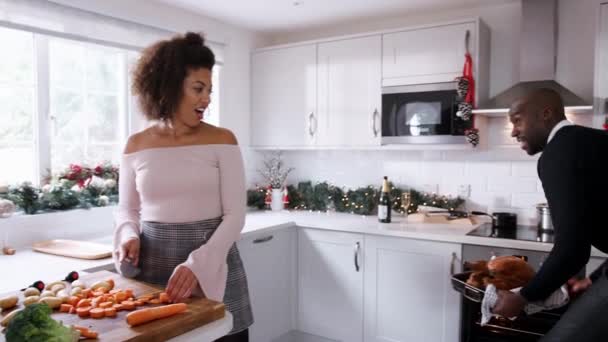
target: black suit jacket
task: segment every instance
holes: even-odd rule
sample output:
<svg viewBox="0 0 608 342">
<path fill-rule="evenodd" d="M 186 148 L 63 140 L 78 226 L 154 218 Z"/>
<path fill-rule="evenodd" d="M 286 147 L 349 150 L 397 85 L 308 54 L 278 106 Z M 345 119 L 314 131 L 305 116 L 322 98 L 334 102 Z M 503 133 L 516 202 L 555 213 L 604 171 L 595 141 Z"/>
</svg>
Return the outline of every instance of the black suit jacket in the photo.
<svg viewBox="0 0 608 342">
<path fill-rule="evenodd" d="M 545 148 L 538 162 L 538 171 L 549 206 L 555 233 L 554 247 L 534 278 L 520 293 L 529 301 L 541 300 L 547 297 L 583 268 L 589 260 L 591 245 L 604 252 L 608 251 L 608 132 L 580 126 L 566 126 L 559 130 Z"/>
</svg>

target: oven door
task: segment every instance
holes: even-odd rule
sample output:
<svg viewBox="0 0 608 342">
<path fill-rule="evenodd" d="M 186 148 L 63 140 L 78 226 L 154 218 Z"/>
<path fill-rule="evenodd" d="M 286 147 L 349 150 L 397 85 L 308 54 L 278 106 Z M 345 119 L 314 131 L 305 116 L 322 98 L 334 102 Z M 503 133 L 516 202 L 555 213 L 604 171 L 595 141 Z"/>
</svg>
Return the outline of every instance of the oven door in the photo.
<svg viewBox="0 0 608 342">
<path fill-rule="evenodd" d="M 464 128 L 462 124 L 462 120 L 455 115 L 457 110 L 457 97 L 455 82 L 447 83 L 394 87 L 383 87 L 382 104 L 382 143 L 464 143 Z"/>
</svg>

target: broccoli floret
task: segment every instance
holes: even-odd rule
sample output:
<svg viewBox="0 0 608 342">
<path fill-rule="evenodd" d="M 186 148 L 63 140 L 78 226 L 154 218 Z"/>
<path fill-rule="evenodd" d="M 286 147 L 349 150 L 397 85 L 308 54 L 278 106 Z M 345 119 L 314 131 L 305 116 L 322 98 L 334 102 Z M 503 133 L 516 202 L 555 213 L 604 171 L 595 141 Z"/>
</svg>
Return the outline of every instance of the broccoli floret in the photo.
<svg viewBox="0 0 608 342">
<path fill-rule="evenodd" d="M 7 342 L 70 342 L 77 341 L 79 336 L 78 332 L 51 318 L 52 309 L 47 304 L 32 304 L 17 314 L 10 322 L 7 329 L 5 338 Z"/>
</svg>

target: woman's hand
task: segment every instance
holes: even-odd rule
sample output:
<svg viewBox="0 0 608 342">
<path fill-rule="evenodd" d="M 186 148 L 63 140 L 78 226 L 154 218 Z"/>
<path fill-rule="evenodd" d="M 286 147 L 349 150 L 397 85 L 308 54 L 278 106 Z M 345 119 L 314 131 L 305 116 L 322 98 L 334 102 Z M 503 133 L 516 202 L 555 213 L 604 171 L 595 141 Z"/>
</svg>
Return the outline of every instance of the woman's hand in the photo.
<svg viewBox="0 0 608 342">
<path fill-rule="evenodd" d="M 139 261 L 140 243 L 139 238 L 131 238 L 121 244 L 118 252 L 118 256 L 119 262 L 123 262 L 125 260 L 131 263 L 135 266 L 137 266 Z"/>
<path fill-rule="evenodd" d="M 176 268 L 167 285 L 166 292 L 169 296 L 172 302 L 177 302 L 183 300 L 181 299 L 189 298 L 194 290 L 198 285 L 198 281 L 196 277 L 192 271 L 186 266 L 181 265 Z"/>
</svg>

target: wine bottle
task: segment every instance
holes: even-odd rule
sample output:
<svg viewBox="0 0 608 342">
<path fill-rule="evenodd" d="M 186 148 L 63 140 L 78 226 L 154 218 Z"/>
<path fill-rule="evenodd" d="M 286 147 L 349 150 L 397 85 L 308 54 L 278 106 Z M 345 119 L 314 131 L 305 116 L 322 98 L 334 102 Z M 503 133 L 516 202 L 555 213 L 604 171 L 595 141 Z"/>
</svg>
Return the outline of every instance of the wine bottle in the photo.
<svg viewBox="0 0 608 342">
<path fill-rule="evenodd" d="M 378 208 L 378 218 L 380 222 L 385 223 L 391 223 L 391 215 L 390 194 L 388 180 L 387 176 L 385 176 L 383 181 L 382 190 L 379 201 Z"/>
</svg>

